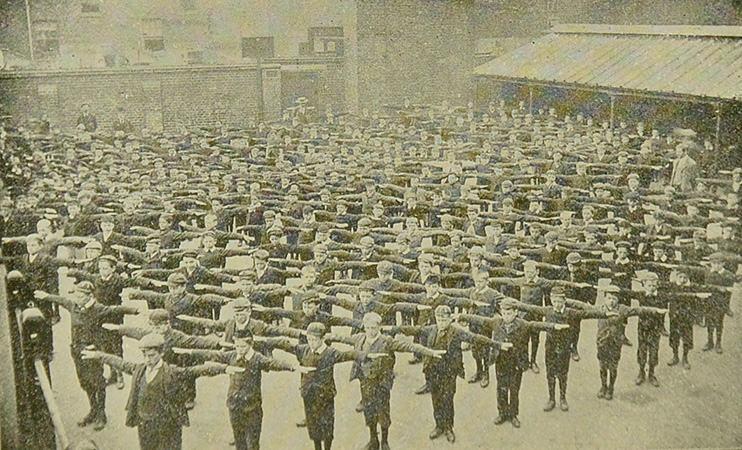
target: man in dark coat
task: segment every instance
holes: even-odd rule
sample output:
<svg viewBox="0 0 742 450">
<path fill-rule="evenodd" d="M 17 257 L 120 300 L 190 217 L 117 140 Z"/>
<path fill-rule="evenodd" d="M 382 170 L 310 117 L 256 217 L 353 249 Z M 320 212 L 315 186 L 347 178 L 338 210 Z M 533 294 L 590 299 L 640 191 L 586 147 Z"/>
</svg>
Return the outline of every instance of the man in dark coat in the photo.
<svg viewBox="0 0 742 450">
<path fill-rule="evenodd" d="M 138 428 L 140 450 L 180 450 L 182 446 L 182 426 L 189 426 L 189 418 L 181 395 L 185 379 L 193 379 L 203 375 L 216 375 L 227 371 L 227 366 L 215 363 L 183 368 L 170 365 L 162 360 L 164 341 L 162 335 L 151 333 L 139 339 L 139 346 L 146 362 L 137 364 L 102 352 L 86 350 L 82 351 L 82 358 L 98 360 L 124 372 L 132 375 L 132 386 L 126 407 L 127 411 L 126 426 Z M 231 371 L 245 371 L 241 368 L 232 368 Z"/>
</svg>

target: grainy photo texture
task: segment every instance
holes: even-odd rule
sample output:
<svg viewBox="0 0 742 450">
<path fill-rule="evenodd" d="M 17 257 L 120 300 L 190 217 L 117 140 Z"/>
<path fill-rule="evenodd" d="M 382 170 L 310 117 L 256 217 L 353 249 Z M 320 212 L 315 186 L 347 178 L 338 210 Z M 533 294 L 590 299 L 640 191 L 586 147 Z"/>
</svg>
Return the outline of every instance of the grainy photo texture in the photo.
<svg viewBox="0 0 742 450">
<path fill-rule="evenodd" d="M 742 151 L 742 0 L 0 0 L 0 445 L 3 450 L 286 450 L 581 449 L 742 448 L 742 255 Z"/>
</svg>

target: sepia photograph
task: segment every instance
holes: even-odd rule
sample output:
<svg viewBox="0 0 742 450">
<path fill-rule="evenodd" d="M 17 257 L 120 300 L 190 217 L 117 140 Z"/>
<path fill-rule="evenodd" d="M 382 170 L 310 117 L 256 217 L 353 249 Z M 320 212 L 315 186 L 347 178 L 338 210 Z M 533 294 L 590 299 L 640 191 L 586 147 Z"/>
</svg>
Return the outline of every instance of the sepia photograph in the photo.
<svg viewBox="0 0 742 450">
<path fill-rule="evenodd" d="M 742 449 L 742 0 L 0 0 L 0 450 L 241 450 Z"/>
</svg>

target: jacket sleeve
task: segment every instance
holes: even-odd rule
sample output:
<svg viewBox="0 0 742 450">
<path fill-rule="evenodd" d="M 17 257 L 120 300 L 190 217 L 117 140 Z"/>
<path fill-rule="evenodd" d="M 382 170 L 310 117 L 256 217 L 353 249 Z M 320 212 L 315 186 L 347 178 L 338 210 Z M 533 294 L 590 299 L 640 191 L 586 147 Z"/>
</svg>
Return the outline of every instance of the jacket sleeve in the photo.
<svg viewBox="0 0 742 450">
<path fill-rule="evenodd" d="M 75 308 L 76 304 L 71 300 L 61 296 L 54 295 L 50 295 L 41 301 L 48 302 L 55 302 L 62 306 L 69 311 Z"/>
<path fill-rule="evenodd" d="M 150 332 L 150 331 L 144 328 L 140 327 L 121 325 L 118 329 L 118 333 L 126 337 L 132 338 L 138 340 L 140 339 Z"/>
<path fill-rule="evenodd" d="M 427 347 L 422 345 L 404 341 L 396 339 L 392 339 L 390 346 L 390 350 L 394 352 L 399 352 L 414 353 L 418 355 L 427 356 L 434 356 L 435 352 Z"/>
<path fill-rule="evenodd" d="M 135 371 L 137 367 L 137 364 L 123 359 L 117 356 L 101 352 L 97 352 L 99 360 L 104 363 L 116 369 L 129 374 L 132 375 Z"/>
</svg>

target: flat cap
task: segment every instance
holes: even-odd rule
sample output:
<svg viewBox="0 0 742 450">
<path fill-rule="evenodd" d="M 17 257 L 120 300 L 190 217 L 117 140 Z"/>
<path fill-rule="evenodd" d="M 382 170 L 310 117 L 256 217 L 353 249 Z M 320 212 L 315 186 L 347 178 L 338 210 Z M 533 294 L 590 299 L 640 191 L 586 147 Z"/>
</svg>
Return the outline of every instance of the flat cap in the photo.
<svg viewBox="0 0 742 450">
<path fill-rule="evenodd" d="M 163 348 L 165 342 L 164 338 L 161 334 L 155 333 L 151 333 L 142 337 L 139 341 L 138 347 L 141 349 Z"/>
<path fill-rule="evenodd" d="M 312 335 L 318 337 L 322 337 L 325 335 L 326 331 L 326 327 L 321 323 L 317 322 L 313 322 L 308 325 L 306 331 L 308 335 Z"/>
<path fill-rule="evenodd" d="M 447 305 L 440 305 L 436 307 L 434 314 L 437 316 L 450 316 L 451 314 L 451 308 Z"/>
<path fill-rule="evenodd" d="M 377 326 L 381 324 L 382 320 L 381 316 L 378 313 L 374 312 L 369 312 L 364 315 L 362 320 L 364 326 Z"/>
<path fill-rule="evenodd" d="M 102 244 L 98 241 L 90 241 L 92 242 L 88 242 L 85 246 L 85 249 L 95 249 L 102 250 Z"/>
<path fill-rule="evenodd" d="M 269 252 L 264 249 L 260 249 L 253 253 L 253 257 L 258 259 L 265 260 L 269 258 Z"/>
<path fill-rule="evenodd" d="M 615 293 L 620 292 L 620 288 L 618 286 L 611 284 L 606 284 L 604 285 L 598 285 L 598 290 L 607 293 Z"/>
<path fill-rule="evenodd" d="M 365 217 L 359 220 L 357 225 L 360 226 L 364 226 L 368 227 L 372 225 L 372 221 L 369 218 Z"/>
<path fill-rule="evenodd" d="M 181 272 L 177 272 L 169 275 L 167 279 L 167 283 L 171 285 L 183 285 L 187 284 L 187 279 L 184 274 L 180 273 Z"/>
<path fill-rule="evenodd" d="M 710 255 L 709 256 L 709 261 L 714 262 L 722 262 L 726 260 L 726 258 L 723 252 L 715 252 Z"/>
<path fill-rule="evenodd" d="M 109 262 L 112 266 L 114 266 L 118 263 L 117 258 L 111 255 L 102 255 L 101 257 L 100 255 L 99 261 L 105 261 Z"/>
<path fill-rule="evenodd" d="M 566 292 L 563 286 L 559 285 L 554 285 L 550 291 L 550 295 L 553 296 L 565 296 Z"/>
<path fill-rule="evenodd" d="M 197 258 L 198 256 L 198 252 L 194 250 L 188 250 L 184 252 L 183 251 L 182 258 Z"/>
<path fill-rule="evenodd" d="M 152 325 L 156 325 L 165 324 L 169 322 L 170 316 L 167 310 L 163 309 L 155 309 L 149 312 L 149 321 Z"/>
<path fill-rule="evenodd" d="M 566 258 L 566 262 L 569 264 L 574 264 L 579 262 L 583 259 L 582 258 L 580 254 L 575 252 L 572 252 L 568 254 Z"/>
<path fill-rule="evenodd" d="M 251 308 L 251 304 L 250 300 L 244 297 L 239 297 L 232 301 L 233 310 L 237 311 L 241 311 L 248 310 Z"/>
</svg>

